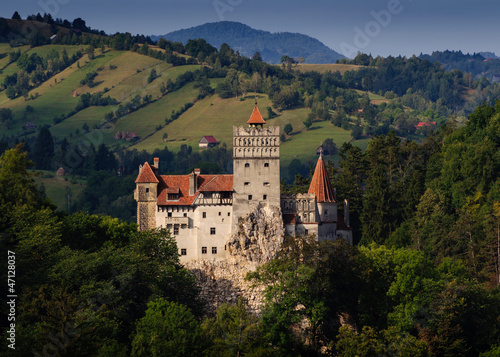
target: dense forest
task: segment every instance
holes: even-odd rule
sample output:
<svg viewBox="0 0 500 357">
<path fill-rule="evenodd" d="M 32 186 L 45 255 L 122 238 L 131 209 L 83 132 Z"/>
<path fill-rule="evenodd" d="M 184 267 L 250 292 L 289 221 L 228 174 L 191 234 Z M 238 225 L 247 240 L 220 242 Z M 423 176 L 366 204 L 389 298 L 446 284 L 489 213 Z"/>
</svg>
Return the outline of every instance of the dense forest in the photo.
<svg viewBox="0 0 500 357">
<path fill-rule="evenodd" d="M 470 115 L 466 125 L 459 128 L 450 123 L 421 143 L 400 140 L 392 133 L 374 138 L 365 153 L 347 143 L 341 149 L 340 169 L 334 180 L 340 198 L 349 198 L 352 203 L 352 222 L 358 224 L 359 245 L 350 246 L 342 241 L 318 244 L 313 237 L 287 238 L 286 246 L 277 257 L 247 277 L 265 288 L 265 304 L 260 317 L 247 314 L 243 302 L 235 306 L 221 305 L 215 317 L 203 317 L 203 305 L 191 274 L 179 264 L 175 242 L 166 231 L 136 232 L 136 226 L 113 218 L 78 212 L 72 214 L 56 213 L 55 208 L 37 189 L 27 168 L 27 155 L 21 146 L 5 151 L 0 160 L 1 244 L 16 260 L 17 330 L 16 355 L 55 353 L 62 356 L 93 355 L 160 355 L 177 356 L 200 355 L 214 356 L 243 354 L 257 356 L 331 355 L 348 356 L 398 355 L 405 356 L 496 356 L 500 350 L 500 176 L 500 106 L 481 105 Z M 304 178 L 288 189 L 299 189 L 308 183 Z"/>
</svg>

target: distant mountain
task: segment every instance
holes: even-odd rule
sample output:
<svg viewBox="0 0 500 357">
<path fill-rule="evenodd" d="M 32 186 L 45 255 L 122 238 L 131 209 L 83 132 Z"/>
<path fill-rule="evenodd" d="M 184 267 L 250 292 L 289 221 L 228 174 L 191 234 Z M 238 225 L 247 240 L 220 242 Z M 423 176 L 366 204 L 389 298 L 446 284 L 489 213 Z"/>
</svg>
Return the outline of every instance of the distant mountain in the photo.
<svg viewBox="0 0 500 357">
<path fill-rule="evenodd" d="M 345 58 L 344 56 L 327 47 L 323 43 L 316 39 L 303 34 L 286 32 L 274 33 L 266 31 L 254 29 L 242 23 L 226 21 L 209 23 L 194 27 L 171 32 L 165 35 L 157 36 L 151 36 L 152 40 L 157 40 L 162 37 L 168 40 L 181 42 L 185 44 L 189 39 L 197 39 L 202 38 L 215 47 L 220 48 L 221 44 L 226 43 L 232 48 L 237 51 L 242 55 L 250 57 L 256 52 L 260 52 L 264 61 L 271 63 L 280 63 L 281 57 L 286 55 L 296 59 L 300 57 L 304 57 L 306 63 L 334 63 L 339 59 Z"/>
</svg>

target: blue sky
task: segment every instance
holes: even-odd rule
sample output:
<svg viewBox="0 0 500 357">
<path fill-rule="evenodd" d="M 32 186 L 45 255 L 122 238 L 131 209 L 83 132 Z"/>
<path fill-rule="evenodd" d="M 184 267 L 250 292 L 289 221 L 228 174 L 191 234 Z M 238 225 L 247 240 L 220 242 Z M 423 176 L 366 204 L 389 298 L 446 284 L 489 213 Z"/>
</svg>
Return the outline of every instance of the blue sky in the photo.
<svg viewBox="0 0 500 357">
<path fill-rule="evenodd" d="M 375 55 L 407 55 L 429 53 L 435 50 L 461 50 L 465 52 L 493 51 L 500 56 L 500 1 L 496 0 L 292 0 L 285 1 L 267 0 L 69 0 L 16 0 L 0 5 L 0 16 L 9 17 L 17 10 L 24 19 L 27 15 L 50 11 L 54 17 L 71 20 L 82 17 L 90 27 L 100 29 L 108 33 L 127 32 L 149 35 L 157 35 L 210 22 L 225 20 L 242 22 L 254 28 L 275 32 L 298 32 L 315 37 L 331 48 L 346 55 L 351 55 L 358 50 Z"/>
</svg>

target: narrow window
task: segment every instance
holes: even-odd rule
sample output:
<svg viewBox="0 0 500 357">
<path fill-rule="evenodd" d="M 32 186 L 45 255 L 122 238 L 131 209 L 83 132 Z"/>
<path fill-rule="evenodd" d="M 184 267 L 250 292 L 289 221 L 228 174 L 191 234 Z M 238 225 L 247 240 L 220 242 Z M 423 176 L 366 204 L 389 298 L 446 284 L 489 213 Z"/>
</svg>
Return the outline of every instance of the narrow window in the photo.
<svg viewBox="0 0 500 357">
<path fill-rule="evenodd" d="M 269 167 L 269 163 L 264 163 L 264 167 Z"/>
<path fill-rule="evenodd" d="M 250 166 L 250 164 L 249 163 L 245 163 L 245 168 L 249 168 Z"/>
<path fill-rule="evenodd" d="M 252 200 L 252 195 L 248 195 L 248 200 Z"/>
<path fill-rule="evenodd" d="M 215 235 L 216 233 L 216 228 L 215 227 L 211 227 L 210 229 L 210 233 L 211 235 Z"/>
<path fill-rule="evenodd" d="M 228 212 L 227 216 L 229 217 L 230 216 L 230 212 Z"/>
<path fill-rule="evenodd" d="M 212 247 L 212 254 L 217 254 L 217 247 Z"/>
<path fill-rule="evenodd" d="M 181 255 L 187 255 L 187 249 L 181 249 Z"/>
<path fill-rule="evenodd" d="M 221 212 L 218 212 L 218 215 L 221 216 Z"/>
<path fill-rule="evenodd" d="M 328 215 L 328 210 L 324 210 L 324 215 Z"/>
<path fill-rule="evenodd" d="M 206 212 L 203 212 L 202 214 L 202 218 L 206 218 Z"/>
<path fill-rule="evenodd" d="M 263 196 L 263 200 L 267 200 L 267 196 L 265 193 Z"/>
<path fill-rule="evenodd" d="M 202 247 L 202 254 L 207 254 L 207 247 Z"/>
<path fill-rule="evenodd" d="M 305 236 L 309 235 L 308 234 L 308 230 L 306 228 L 305 230 Z"/>
<path fill-rule="evenodd" d="M 149 191 L 149 188 L 146 188 L 146 193 L 150 192 Z"/>
<path fill-rule="evenodd" d="M 183 217 L 187 217 L 187 213 L 185 213 L 184 212 Z"/>
</svg>

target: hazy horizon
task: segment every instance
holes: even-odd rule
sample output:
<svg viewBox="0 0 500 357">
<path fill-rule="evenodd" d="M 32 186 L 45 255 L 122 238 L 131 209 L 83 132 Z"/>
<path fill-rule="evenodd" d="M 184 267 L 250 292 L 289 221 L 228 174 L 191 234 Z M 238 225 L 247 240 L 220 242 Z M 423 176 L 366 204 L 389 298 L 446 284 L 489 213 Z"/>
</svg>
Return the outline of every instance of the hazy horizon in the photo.
<svg viewBox="0 0 500 357">
<path fill-rule="evenodd" d="M 221 0 L 148 0 L 144 1 L 128 0 L 120 1 L 114 0 L 102 1 L 90 0 L 83 2 L 68 0 L 21 0 L 2 5 L 1 16 L 8 18 L 17 10 L 23 19 L 32 14 L 48 12 L 55 18 L 61 18 L 71 20 L 80 17 L 86 21 L 87 26 L 112 34 L 118 32 L 129 32 L 133 34 L 160 35 L 210 22 L 223 21 L 234 21 L 243 23 L 253 28 L 273 32 L 297 32 L 316 38 L 335 51 L 350 57 L 358 51 L 384 56 L 409 56 L 441 50 L 460 50 L 465 53 L 489 51 L 500 55 L 500 44 L 495 35 L 500 32 L 500 22 L 496 19 L 500 9 L 500 3 L 490 0 L 438 0 L 354 0 L 347 3 L 339 1 L 316 0 L 306 3 L 293 0 L 283 3 L 277 1 Z"/>
</svg>

